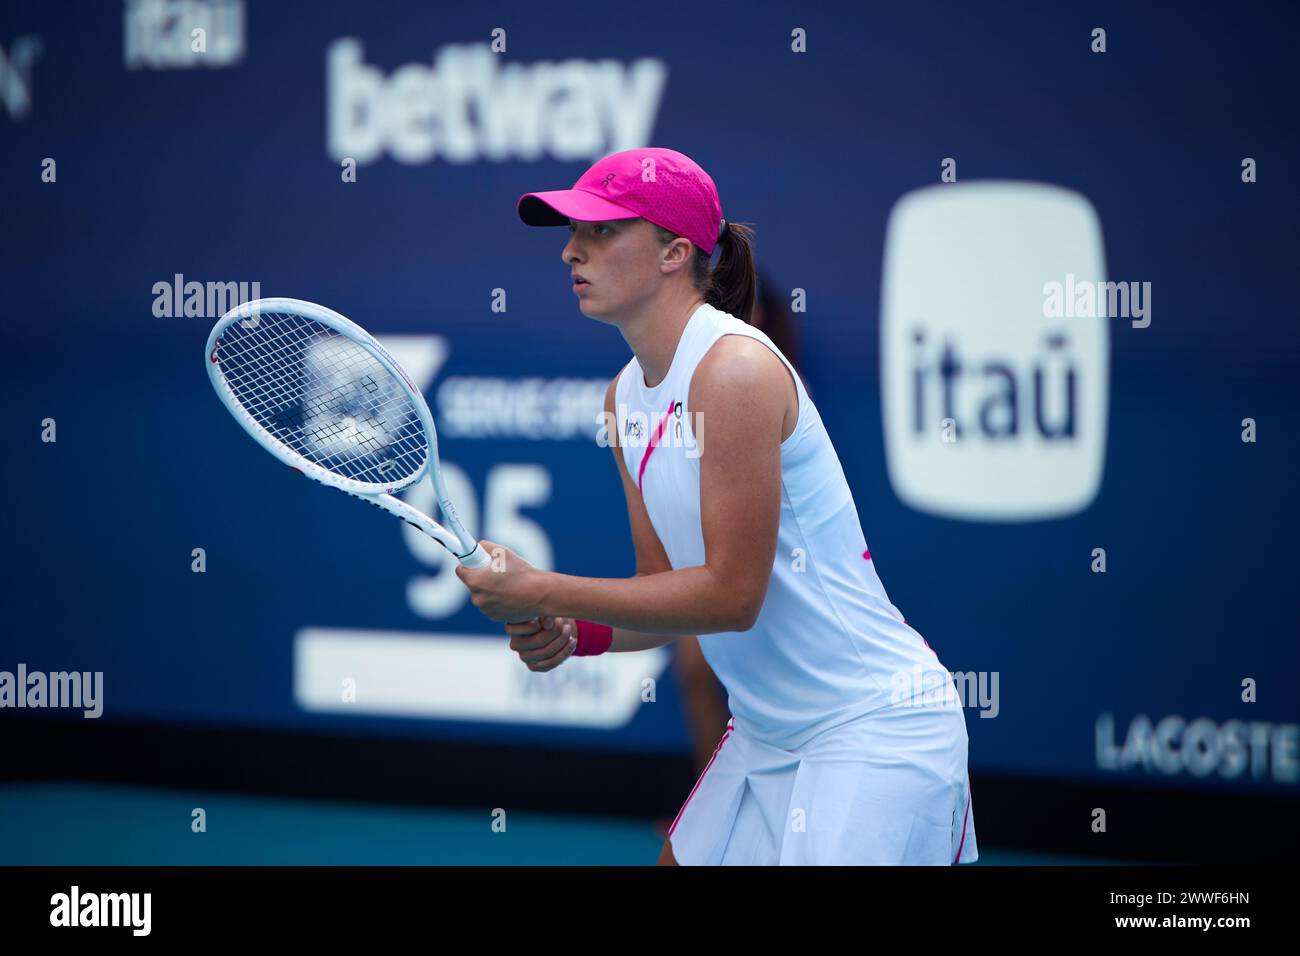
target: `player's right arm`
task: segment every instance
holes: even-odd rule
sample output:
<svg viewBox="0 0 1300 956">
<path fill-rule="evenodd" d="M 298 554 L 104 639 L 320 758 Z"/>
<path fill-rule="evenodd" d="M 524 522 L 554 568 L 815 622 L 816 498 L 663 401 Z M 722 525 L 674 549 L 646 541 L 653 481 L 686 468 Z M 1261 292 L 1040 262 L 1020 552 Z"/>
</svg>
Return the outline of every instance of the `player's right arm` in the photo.
<svg viewBox="0 0 1300 956">
<path fill-rule="evenodd" d="M 630 477 L 620 446 L 615 407 L 617 375 L 608 388 L 605 400 L 605 419 L 611 449 L 624 488 L 636 560 L 636 577 L 673 570 L 667 554 L 649 518 L 640 492 Z M 533 671 L 551 670 L 573 653 L 576 624 L 572 618 L 549 618 L 506 625 L 506 631 L 511 637 L 510 646 Z M 623 652 L 647 650 L 670 642 L 681 636 L 652 634 L 615 627 L 609 652 Z M 551 627 L 542 626 L 551 621 Z"/>
</svg>

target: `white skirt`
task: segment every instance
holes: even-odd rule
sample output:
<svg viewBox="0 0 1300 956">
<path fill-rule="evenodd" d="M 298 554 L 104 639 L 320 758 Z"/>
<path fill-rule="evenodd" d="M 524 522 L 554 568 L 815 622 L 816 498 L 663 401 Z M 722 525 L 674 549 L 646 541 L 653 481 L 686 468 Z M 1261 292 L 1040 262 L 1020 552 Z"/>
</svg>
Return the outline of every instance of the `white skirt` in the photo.
<svg viewBox="0 0 1300 956">
<path fill-rule="evenodd" d="M 967 770 L 967 734 L 961 708 L 896 707 L 829 729 L 792 752 L 756 739 L 732 718 L 714 754 L 668 832 L 674 857 L 680 865 L 947 865 L 978 860 Z"/>
</svg>

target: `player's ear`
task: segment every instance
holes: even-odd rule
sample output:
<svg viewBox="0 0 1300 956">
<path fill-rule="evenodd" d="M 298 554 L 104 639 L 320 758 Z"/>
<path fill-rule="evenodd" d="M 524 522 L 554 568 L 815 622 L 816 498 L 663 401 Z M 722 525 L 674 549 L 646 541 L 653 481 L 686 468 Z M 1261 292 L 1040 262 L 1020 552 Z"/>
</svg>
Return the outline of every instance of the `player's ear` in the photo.
<svg viewBox="0 0 1300 956">
<path fill-rule="evenodd" d="M 680 237 L 675 239 L 662 249 L 661 269 L 665 274 L 669 274 L 689 265 L 694 254 L 695 248 L 689 240 Z"/>
</svg>

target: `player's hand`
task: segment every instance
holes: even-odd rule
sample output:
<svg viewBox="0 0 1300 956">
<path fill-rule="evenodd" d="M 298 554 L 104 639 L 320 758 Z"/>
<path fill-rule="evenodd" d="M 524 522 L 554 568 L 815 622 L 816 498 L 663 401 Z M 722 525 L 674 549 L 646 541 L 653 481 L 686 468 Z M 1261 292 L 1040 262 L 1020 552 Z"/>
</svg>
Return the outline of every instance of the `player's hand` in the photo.
<svg viewBox="0 0 1300 956">
<path fill-rule="evenodd" d="M 509 646 L 533 672 L 546 672 L 556 667 L 574 653 L 578 641 L 575 619 L 544 617 L 518 623 L 506 623 L 505 629 L 510 638 Z"/>
<path fill-rule="evenodd" d="M 486 539 L 481 539 L 479 543 L 491 558 L 491 564 L 473 570 L 462 565 L 456 565 L 455 572 L 470 592 L 472 603 L 488 618 L 497 622 L 523 622 L 540 615 L 543 608 L 549 574 L 535 568 L 510 549 Z"/>
</svg>

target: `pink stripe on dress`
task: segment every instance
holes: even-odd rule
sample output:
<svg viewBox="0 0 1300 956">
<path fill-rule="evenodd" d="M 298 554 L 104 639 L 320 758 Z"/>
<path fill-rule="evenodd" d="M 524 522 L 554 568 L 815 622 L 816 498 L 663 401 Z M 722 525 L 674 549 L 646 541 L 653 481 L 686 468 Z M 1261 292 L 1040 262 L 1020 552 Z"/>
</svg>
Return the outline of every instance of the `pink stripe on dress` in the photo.
<svg viewBox="0 0 1300 956">
<path fill-rule="evenodd" d="M 646 468 L 650 455 L 656 447 L 674 407 L 676 401 L 670 401 L 669 406 L 651 438 L 648 446 L 639 468 L 638 479 L 638 490 L 642 490 L 642 477 Z"/>
<path fill-rule="evenodd" d="M 668 832 L 668 837 L 671 837 L 681 817 L 717 756 L 730 734 L 734 726 L 729 722 L 728 727 L 719 742 L 711 758 L 673 822 Z"/>
</svg>

